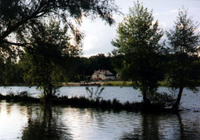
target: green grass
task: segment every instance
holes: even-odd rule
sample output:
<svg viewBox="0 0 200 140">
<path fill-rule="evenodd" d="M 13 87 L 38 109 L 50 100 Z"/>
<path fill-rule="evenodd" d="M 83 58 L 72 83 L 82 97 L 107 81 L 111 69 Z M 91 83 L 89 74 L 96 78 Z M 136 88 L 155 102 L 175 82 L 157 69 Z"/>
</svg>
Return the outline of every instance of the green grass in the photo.
<svg viewBox="0 0 200 140">
<path fill-rule="evenodd" d="M 170 87 L 169 83 L 166 82 L 168 81 L 159 81 L 158 84 L 159 86 L 166 87 Z"/>
<path fill-rule="evenodd" d="M 103 82 L 102 86 L 128 86 L 132 87 L 133 85 L 131 81 L 125 81 L 127 82 L 121 81 L 105 81 L 107 82 Z M 166 87 L 170 87 L 168 83 L 165 81 L 159 81 L 158 84 L 159 86 Z"/>
<path fill-rule="evenodd" d="M 103 83 L 102 86 L 133 86 L 132 82 L 130 81 L 122 82 L 124 81 L 107 81 Z"/>
</svg>

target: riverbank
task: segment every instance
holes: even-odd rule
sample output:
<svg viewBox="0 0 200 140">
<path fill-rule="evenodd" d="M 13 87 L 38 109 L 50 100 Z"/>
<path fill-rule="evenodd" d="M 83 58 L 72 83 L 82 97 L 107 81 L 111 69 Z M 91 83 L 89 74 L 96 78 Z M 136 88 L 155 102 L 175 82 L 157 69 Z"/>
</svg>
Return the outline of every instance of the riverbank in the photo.
<svg viewBox="0 0 200 140">
<path fill-rule="evenodd" d="M 82 81 L 80 82 L 64 82 L 63 81 L 62 86 L 99 86 L 97 85 L 104 86 L 118 86 L 125 87 L 125 86 L 129 87 L 133 87 L 133 83 L 130 81 L 125 81 L 127 82 L 121 81 L 98 81 L 86 82 Z M 169 87 L 169 85 L 167 85 L 167 83 L 163 81 L 161 81 L 157 84 L 160 86 L 165 87 Z"/>
<path fill-rule="evenodd" d="M 89 82 L 81 81 L 79 82 L 62 82 L 58 83 L 58 85 L 65 86 L 100 86 L 98 85 L 103 86 L 113 86 L 128 87 L 132 87 L 134 86 L 132 82 L 130 81 L 124 81 L 126 82 L 122 81 L 91 81 Z M 158 84 L 158 86 L 165 87 L 170 87 L 170 85 L 165 81 L 159 81 Z M 23 83 L 14 83 L 16 84 L 4 85 L 1 86 L 28 86 L 27 84 Z M 200 81 L 196 83 L 198 84 L 194 86 L 199 87 L 200 87 Z"/>
<path fill-rule="evenodd" d="M 130 81 L 124 81 L 126 82 L 122 81 L 91 81 L 89 82 L 82 81 L 78 82 L 64 82 L 58 83 L 58 85 L 65 86 L 100 86 L 98 85 L 103 86 L 113 86 L 128 87 L 133 87 L 133 83 Z M 23 83 L 14 83 L 16 84 L 4 85 L 1 86 L 28 86 L 27 84 Z M 169 85 L 164 81 L 160 81 L 159 80 L 158 85 L 164 87 L 169 87 Z M 200 81 L 199 84 L 200 86 Z"/>
<path fill-rule="evenodd" d="M 63 81 L 62 86 L 99 86 L 97 85 L 104 86 L 122 86 L 120 87 L 127 86 L 132 87 L 133 85 L 131 81 L 125 81 L 127 82 L 121 81 L 95 81 L 91 82 L 64 82 Z"/>
<path fill-rule="evenodd" d="M 63 86 L 94 86 L 103 85 L 103 82 L 102 82 L 96 81 L 98 82 L 64 82 L 60 84 Z"/>
<path fill-rule="evenodd" d="M 135 102 L 131 103 L 129 102 L 121 103 L 116 99 L 111 100 L 95 99 L 90 99 L 83 96 L 81 97 L 73 97 L 69 98 L 68 96 L 55 96 L 47 103 L 44 102 L 43 98 L 40 98 L 32 97 L 25 91 L 17 94 L 13 94 L 13 93 L 6 95 L 4 95 L 0 94 L 0 100 L 4 100 L 7 102 L 19 103 L 28 104 L 36 103 L 39 104 L 46 104 L 66 106 L 81 108 L 91 108 L 105 110 L 111 110 L 119 112 L 119 111 L 138 112 L 174 112 L 174 110 L 168 109 L 166 109 L 164 104 L 161 102 L 155 104 L 151 104 L 145 105 L 141 102 Z"/>
</svg>

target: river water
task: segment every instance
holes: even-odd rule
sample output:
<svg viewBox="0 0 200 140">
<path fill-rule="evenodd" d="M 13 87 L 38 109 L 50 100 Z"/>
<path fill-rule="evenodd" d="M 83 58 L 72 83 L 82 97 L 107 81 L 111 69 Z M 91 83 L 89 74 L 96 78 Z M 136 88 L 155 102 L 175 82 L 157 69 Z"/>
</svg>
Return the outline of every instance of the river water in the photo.
<svg viewBox="0 0 200 140">
<path fill-rule="evenodd" d="M 181 107 L 185 110 L 175 114 L 171 113 L 159 113 L 149 114 L 129 112 L 123 111 L 119 112 L 107 111 L 103 111 L 87 108 L 84 109 L 59 106 L 42 106 L 37 104 L 27 105 L 16 103 L 8 103 L 4 101 L 0 101 L 0 140 L 13 140 L 17 139 L 30 140 L 128 140 L 126 139 L 157 140 L 163 139 L 170 140 L 196 140 L 200 139 L 200 103 L 199 105 L 200 98 L 200 94 L 195 94 L 188 90 L 184 90 L 183 97 L 181 103 Z M 130 101 L 131 102 L 141 101 L 142 98 L 138 91 L 130 87 L 105 87 L 105 88 L 100 96 L 107 100 L 116 98 L 122 102 Z M 60 95 L 66 95 L 70 97 L 75 96 L 88 96 L 84 87 L 64 87 L 60 89 Z M 28 90 L 32 96 L 38 96 L 40 92 L 33 87 L 29 89 L 28 87 L 0 87 L 0 93 L 5 94 L 9 92 L 20 92 L 26 90 Z M 170 92 L 167 88 L 160 87 L 158 91 L 165 91 Z"/>
</svg>

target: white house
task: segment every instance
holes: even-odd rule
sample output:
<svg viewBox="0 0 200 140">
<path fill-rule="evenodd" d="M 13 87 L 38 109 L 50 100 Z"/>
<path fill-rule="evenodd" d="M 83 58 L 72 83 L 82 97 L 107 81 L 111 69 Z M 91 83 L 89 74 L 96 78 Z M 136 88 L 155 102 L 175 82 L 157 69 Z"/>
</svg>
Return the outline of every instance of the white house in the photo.
<svg viewBox="0 0 200 140">
<path fill-rule="evenodd" d="M 97 70 L 99 71 L 94 71 L 94 72 L 91 77 L 91 80 L 115 80 L 115 76 L 112 74 L 114 73 L 112 73 L 108 70 Z"/>
</svg>

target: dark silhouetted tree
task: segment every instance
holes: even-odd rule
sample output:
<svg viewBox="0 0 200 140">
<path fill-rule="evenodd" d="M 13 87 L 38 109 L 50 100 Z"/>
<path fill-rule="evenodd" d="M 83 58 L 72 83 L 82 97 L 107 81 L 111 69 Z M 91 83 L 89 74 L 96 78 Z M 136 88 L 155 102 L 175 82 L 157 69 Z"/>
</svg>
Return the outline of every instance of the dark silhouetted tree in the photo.
<svg viewBox="0 0 200 140">
<path fill-rule="evenodd" d="M 176 101 L 173 107 L 174 109 L 178 109 L 179 104 L 181 100 L 182 95 L 184 88 L 187 88 L 193 91 L 198 91 L 198 89 L 196 86 L 199 79 L 199 59 L 197 55 L 200 36 L 200 34 L 195 32 L 196 31 L 198 27 L 198 23 L 195 23 L 190 17 L 189 19 L 187 13 L 188 12 L 183 9 L 182 8 L 179 12 L 177 19 L 175 23 L 174 29 L 167 32 L 167 35 L 169 42 L 168 42 L 171 48 L 170 55 L 170 61 L 168 72 L 168 81 L 171 87 L 175 89 L 179 89 L 178 96 Z"/>
<path fill-rule="evenodd" d="M 62 26 L 68 27 L 68 32 L 72 31 L 71 32 L 72 37 L 73 35 L 74 44 L 80 45 L 83 35 L 79 29 L 82 21 L 82 17 L 87 17 L 92 19 L 99 18 L 103 19 L 107 23 L 111 25 L 114 21 L 112 17 L 113 13 L 118 12 L 118 7 L 115 5 L 113 0 L 72 0 L 25 0 L 4 0 L 0 2 L 0 57 L 5 57 L 3 58 L 12 57 L 14 53 L 16 56 L 20 55 L 20 51 L 24 48 L 27 55 L 33 53 L 27 51 L 30 51 L 30 46 L 34 47 L 39 45 L 39 43 L 34 44 L 37 35 L 33 36 L 33 31 L 37 29 L 40 30 L 41 27 L 44 28 L 46 23 L 49 23 L 51 19 L 55 19 L 55 21 L 61 21 Z M 35 50 L 39 47 L 34 48 L 36 49 L 32 49 L 32 51 L 39 52 L 41 53 L 41 47 L 39 50 Z M 13 58 L 17 60 L 17 57 L 13 57 Z M 43 35 L 39 38 L 44 37 Z M 26 48 L 29 47 L 29 50 Z M 33 37 L 33 39 L 29 38 Z M 3 78 L 1 74 L 1 78 Z"/>
<path fill-rule="evenodd" d="M 25 52 L 20 58 L 20 65 L 24 72 L 24 79 L 26 83 L 30 86 L 36 86 L 39 88 L 43 89 L 44 96 L 45 102 L 49 102 L 55 94 L 59 86 L 58 83 L 64 81 L 66 75 L 70 75 L 73 66 L 72 63 L 73 62 L 71 58 L 79 54 L 79 46 L 74 46 L 70 44 L 70 38 L 67 33 L 68 26 L 61 28 L 58 22 L 51 21 L 50 23 L 39 27 L 41 28 L 32 28 L 31 32 L 31 36 L 29 40 L 34 43 L 26 47 Z"/>
<path fill-rule="evenodd" d="M 117 12 L 117 7 L 112 0 L 103 0 L 105 1 L 97 0 L 73 0 L 75 1 L 69 0 L 26 0 L 28 1 L 20 0 L 8 0 L 0 2 L 0 47 L 8 50 L 8 49 L 11 44 L 14 45 L 24 46 L 28 43 L 26 39 L 32 27 L 40 26 L 40 24 L 44 24 L 50 18 L 62 20 L 62 24 L 67 25 L 71 30 L 75 36 L 75 40 L 80 40 L 80 33 L 78 29 L 77 31 L 77 26 L 74 26 L 74 24 L 79 25 L 82 21 L 82 17 L 89 17 L 93 19 L 99 17 L 104 20 L 111 25 L 114 21 L 111 15 L 115 12 Z"/>
<path fill-rule="evenodd" d="M 111 43 L 119 49 L 114 53 L 118 55 L 121 60 L 116 63 L 116 67 L 117 71 L 121 76 L 125 80 L 130 80 L 134 83 L 134 88 L 139 88 L 142 93 L 144 103 L 146 104 L 150 102 L 149 99 L 152 94 L 157 90 L 158 85 L 158 81 L 163 78 L 162 63 L 161 59 L 162 46 L 158 43 L 163 35 L 162 30 L 158 26 L 158 20 L 154 24 L 154 20 L 152 12 L 148 12 L 147 8 L 144 8 L 143 5 L 138 2 L 134 3 L 134 7 L 129 9 L 129 13 L 119 25 L 117 31 L 117 35 L 116 39 Z"/>
</svg>

